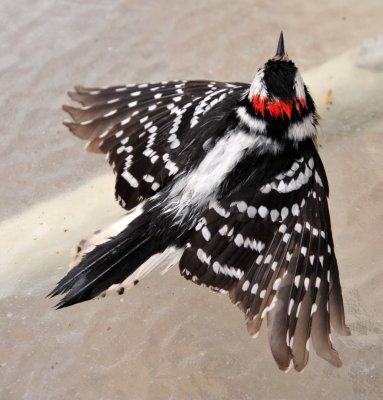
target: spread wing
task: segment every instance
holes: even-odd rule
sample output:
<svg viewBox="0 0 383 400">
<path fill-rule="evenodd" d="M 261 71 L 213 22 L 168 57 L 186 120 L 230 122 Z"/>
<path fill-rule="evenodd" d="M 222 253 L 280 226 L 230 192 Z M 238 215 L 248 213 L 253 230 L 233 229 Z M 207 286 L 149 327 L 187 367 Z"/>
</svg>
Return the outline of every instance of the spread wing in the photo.
<svg viewBox="0 0 383 400">
<path fill-rule="evenodd" d="M 183 276 L 198 284 L 207 286 L 216 291 L 229 292 L 231 300 L 245 313 L 249 335 L 257 335 L 263 320 L 267 316 L 270 346 L 275 359 L 282 370 L 288 369 L 292 359 L 296 370 L 302 371 L 308 361 L 308 343 L 310 335 L 316 352 L 335 366 L 342 365 L 338 355 L 332 345 L 330 337 L 330 320 L 333 327 L 342 334 L 349 334 L 349 330 L 345 324 L 342 296 L 333 244 L 327 200 L 328 186 L 322 163 L 316 152 L 311 156 L 303 157 L 292 162 L 290 168 L 264 184 L 256 186 L 251 178 L 245 184 L 227 197 L 213 203 L 201 217 L 180 261 L 180 269 Z"/>
<path fill-rule="evenodd" d="M 75 122 L 64 122 L 76 136 L 88 141 L 87 147 L 89 151 L 107 153 L 107 159 L 113 168 L 116 175 L 116 198 L 124 208 L 131 209 L 144 199 L 149 197 L 165 185 L 191 161 L 186 149 L 199 150 L 193 141 L 200 140 L 201 130 L 208 133 L 210 128 L 216 131 L 225 130 L 225 116 L 232 114 L 233 105 L 250 86 L 243 83 L 228 83 L 205 81 L 172 81 L 168 82 L 120 86 L 105 88 L 90 88 L 76 87 L 76 91 L 69 93 L 70 98 L 84 105 L 78 109 L 64 104 L 63 109 L 70 114 Z M 209 118 L 204 118 L 209 111 L 213 111 L 213 115 L 209 114 Z"/>
</svg>

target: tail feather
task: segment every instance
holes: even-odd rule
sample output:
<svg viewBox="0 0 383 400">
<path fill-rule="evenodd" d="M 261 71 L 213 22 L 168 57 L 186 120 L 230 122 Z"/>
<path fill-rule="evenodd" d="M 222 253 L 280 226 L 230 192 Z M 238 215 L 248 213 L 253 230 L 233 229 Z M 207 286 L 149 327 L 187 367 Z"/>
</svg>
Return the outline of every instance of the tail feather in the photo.
<svg viewBox="0 0 383 400">
<path fill-rule="evenodd" d="M 110 240 L 110 238 L 118 235 L 122 231 L 126 229 L 129 224 L 141 211 L 142 207 L 140 209 L 136 208 L 136 209 L 123 216 L 115 222 L 101 229 L 96 230 L 91 234 L 84 238 L 77 244 L 71 249 L 71 261 L 69 266 L 69 270 L 73 269 L 76 266 L 80 263 L 84 255 L 94 250 L 96 246 L 104 243 Z"/>
<path fill-rule="evenodd" d="M 95 247 L 91 252 L 84 255 L 80 263 L 76 266 L 60 281 L 56 287 L 49 295 L 51 297 L 61 294 L 66 294 L 64 298 L 57 304 L 57 308 L 62 308 L 80 302 L 92 299 L 108 289 L 111 286 L 122 282 L 153 254 L 157 252 L 155 241 L 149 237 L 132 239 L 128 229 L 106 242 Z"/>
</svg>

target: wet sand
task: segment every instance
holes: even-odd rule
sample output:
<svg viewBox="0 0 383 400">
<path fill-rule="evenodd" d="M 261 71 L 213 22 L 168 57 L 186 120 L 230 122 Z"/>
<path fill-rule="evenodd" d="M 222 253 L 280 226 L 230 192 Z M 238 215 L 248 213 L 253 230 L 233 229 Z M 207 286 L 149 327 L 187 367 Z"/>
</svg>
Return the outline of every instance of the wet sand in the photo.
<svg viewBox="0 0 383 400">
<path fill-rule="evenodd" d="M 9 22 L 2 43 L 0 103 L 7 112 L 0 125 L 2 184 L 0 239 L 2 250 L 0 267 L 0 399 L 281 399 L 310 398 L 379 399 L 383 397 L 383 312 L 381 308 L 383 293 L 380 252 L 383 214 L 382 134 L 383 130 L 383 76 L 378 61 L 374 63 L 354 47 L 366 37 L 380 33 L 383 7 L 380 3 L 324 3 L 321 9 L 297 3 L 275 9 L 275 3 L 255 5 L 251 2 L 196 2 L 180 8 L 176 2 L 147 2 L 144 6 L 134 2 L 62 2 L 59 7 L 40 0 L 32 9 L 25 1 L 15 4 L 6 1 L 2 4 L 0 18 Z M 66 100 L 63 93 L 74 84 L 99 85 L 183 77 L 250 81 L 257 67 L 274 51 L 276 31 L 284 29 L 288 52 L 298 65 L 317 103 L 321 115 L 320 150 L 330 182 L 330 206 L 348 324 L 354 335 L 333 338 L 345 366 L 337 370 L 310 352 L 310 361 L 303 374 L 279 372 L 268 347 L 265 325 L 257 341 L 248 337 L 242 315 L 225 296 L 211 293 L 184 280 L 175 268 L 164 275 L 157 271 L 121 297 L 112 297 L 56 311 L 52 307 L 56 302 L 43 298 L 66 270 L 71 246 L 84 236 L 124 213 L 113 200 L 113 177 L 102 157 L 83 152 L 80 142 L 59 126 L 63 115 L 59 108 Z M 323 100 L 329 88 L 333 91 L 332 104 L 325 105 Z"/>
</svg>

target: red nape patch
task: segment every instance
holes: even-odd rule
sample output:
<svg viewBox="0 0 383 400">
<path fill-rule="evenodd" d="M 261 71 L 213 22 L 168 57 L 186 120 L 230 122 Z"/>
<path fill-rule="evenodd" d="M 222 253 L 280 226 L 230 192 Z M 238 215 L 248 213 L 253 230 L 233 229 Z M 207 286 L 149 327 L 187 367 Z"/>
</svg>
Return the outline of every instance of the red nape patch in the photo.
<svg viewBox="0 0 383 400">
<path fill-rule="evenodd" d="M 268 102 L 267 98 L 260 99 L 259 93 L 253 97 L 253 107 L 256 112 L 260 112 L 262 115 L 262 117 L 264 117 L 265 107 L 267 100 Z"/>
<path fill-rule="evenodd" d="M 307 104 L 304 98 L 298 98 L 298 100 L 295 96 L 294 99 L 297 111 L 301 114 L 301 106 L 307 109 Z"/>
<path fill-rule="evenodd" d="M 267 97 L 260 99 L 259 94 L 253 96 L 253 107 L 255 111 L 261 113 L 262 117 L 264 117 L 265 111 L 266 109 L 272 117 L 277 118 L 283 118 L 285 113 L 290 120 L 291 116 L 293 107 L 293 102 L 289 101 L 276 100 L 272 103 Z M 303 98 L 296 99 L 294 96 L 295 106 L 298 112 L 301 113 L 301 107 L 308 109 L 306 102 Z"/>
</svg>

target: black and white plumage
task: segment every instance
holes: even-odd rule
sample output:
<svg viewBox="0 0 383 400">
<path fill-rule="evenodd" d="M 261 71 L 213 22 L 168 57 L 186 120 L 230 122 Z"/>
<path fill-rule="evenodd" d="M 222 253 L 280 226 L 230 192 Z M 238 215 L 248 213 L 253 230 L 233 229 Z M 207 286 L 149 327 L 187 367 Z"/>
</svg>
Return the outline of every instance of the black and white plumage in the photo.
<svg viewBox="0 0 383 400">
<path fill-rule="evenodd" d="M 245 314 L 249 334 L 256 337 L 263 319 L 267 317 L 270 346 L 275 359 L 282 370 L 288 370 L 292 360 L 296 370 L 301 371 L 307 365 L 310 336 L 317 353 L 336 367 L 342 364 L 330 338 L 330 325 L 341 334 L 350 334 L 344 318 L 343 302 L 327 204 L 328 186 L 325 171 L 315 146 L 317 118 L 314 103 L 297 69 L 284 52 L 283 38 L 281 34 L 276 56 L 259 69 L 252 84 L 203 81 L 176 81 L 89 89 L 78 87 L 69 97 L 83 105 L 79 108 L 63 106 L 75 121 L 65 123 L 76 136 L 88 140 L 87 150 L 105 153 L 116 175 L 116 197 L 121 206 L 132 211 L 119 221 L 83 243 L 69 272 L 58 284 L 50 295 L 66 294 L 59 303 L 58 309 L 99 296 L 112 289 L 121 293 L 158 265 L 179 263 L 180 272 L 187 279 L 216 291 L 229 293 L 230 298 Z"/>
</svg>

